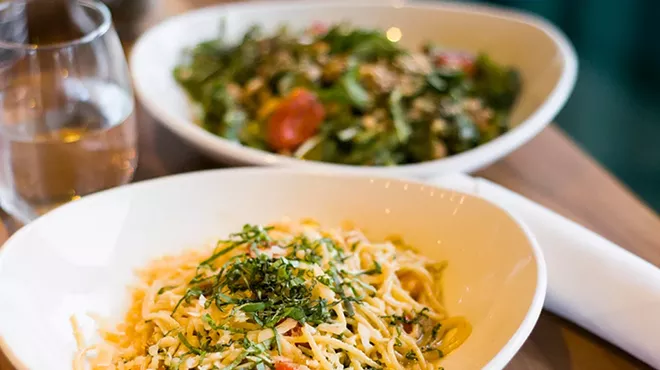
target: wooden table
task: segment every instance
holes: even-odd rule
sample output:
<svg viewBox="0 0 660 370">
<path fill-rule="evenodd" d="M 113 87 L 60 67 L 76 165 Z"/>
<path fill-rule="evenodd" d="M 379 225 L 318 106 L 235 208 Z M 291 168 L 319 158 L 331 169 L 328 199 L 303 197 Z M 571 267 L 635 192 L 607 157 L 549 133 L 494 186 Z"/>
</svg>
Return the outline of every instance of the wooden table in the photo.
<svg viewBox="0 0 660 370">
<path fill-rule="evenodd" d="M 502 160 L 476 174 L 501 184 L 597 232 L 660 267 L 660 219 L 624 186 L 580 149 L 555 126 L 551 125 L 532 141 Z M 574 325 L 550 313 L 544 312 L 530 338 L 509 365 L 507 369 L 592 369 L 599 370 L 622 369 L 643 369 L 650 368 L 609 344 Z M 140 163 L 135 180 L 139 181 L 171 174 L 213 168 L 219 166 L 163 128 L 138 105 L 137 112 L 140 135 Z M 208 0 L 159 0 L 145 23 L 150 25 L 164 17 L 215 2 Z M 13 369 L 0 353 L 0 370 Z M 0 226 L 0 242 L 4 241 L 6 233 Z"/>
</svg>

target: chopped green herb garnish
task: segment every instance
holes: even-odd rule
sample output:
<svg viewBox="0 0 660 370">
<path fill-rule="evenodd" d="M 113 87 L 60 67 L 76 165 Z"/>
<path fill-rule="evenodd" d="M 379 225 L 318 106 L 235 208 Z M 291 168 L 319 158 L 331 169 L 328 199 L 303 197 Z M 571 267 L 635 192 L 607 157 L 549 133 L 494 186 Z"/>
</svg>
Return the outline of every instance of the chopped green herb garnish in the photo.
<svg viewBox="0 0 660 370">
<path fill-rule="evenodd" d="M 162 294 L 167 291 L 173 289 L 177 287 L 175 286 L 163 286 L 165 287 L 160 288 L 157 293 L 158 295 Z"/>
<path fill-rule="evenodd" d="M 185 285 L 162 286 L 158 294 L 177 288 L 167 295 L 155 299 L 158 306 L 185 290 L 174 306 L 171 316 L 161 324 L 158 317 L 145 322 L 159 334 L 146 348 L 150 361 L 161 361 L 157 367 L 165 369 L 177 369 L 182 366 L 211 367 L 218 353 L 224 352 L 224 370 L 274 370 L 281 360 L 276 355 L 282 356 L 292 344 L 306 357 L 313 359 L 318 355 L 302 342 L 283 341 L 284 337 L 297 336 L 308 330 L 314 335 L 330 335 L 336 340 L 347 342 L 355 340 L 351 333 L 359 332 L 356 325 L 366 319 L 359 314 L 365 309 L 372 309 L 370 297 L 377 297 L 387 276 L 382 276 L 387 265 L 387 274 L 398 253 L 389 248 L 387 258 L 376 252 L 364 262 L 364 253 L 371 253 L 368 249 L 354 254 L 356 244 L 346 245 L 344 236 L 336 240 L 325 236 L 334 234 L 320 231 L 316 238 L 306 231 L 297 235 L 275 238 L 272 229 L 255 225 L 245 225 L 241 231 L 218 243 L 214 251 L 197 266 L 186 265 L 183 276 L 194 276 Z M 413 332 L 420 334 L 417 342 L 426 360 L 437 359 L 444 355 L 437 347 L 441 326 L 429 317 L 429 307 L 397 315 L 382 316 L 387 324 L 395 326 L 394 343 L 400 361 L 406 366 L 413 366 L 418 357 L 405 343 L 404 336 Z M 350 354 L 343 348 L 334 348 L 333 364 L 347 368 L 353 366 Z M 361 364 L 363 369 L 385 370 L 379 355 L 370 355 L 368 364 Z M 179 339 L 173 352 L 170 347 L 160 347 L 160 340 Z M 345 326 L 336 324 L 340 316 L 344 318 Z M 175 327 L 165 333 L 162 324 Z M 440 271 L 440 265 L 433 264 L 431 268 Z"/>
<path fill-rule="evenodd" d="M 191 345 L 186 338 L 182 333 L 178 333 L 178 337 L 181 343 L 191 352 L 197 355 L 202 355 L 203 351 L 202 350 Z"/>
<path fill-rule="evenodd" d="M 376 261 L 374 261 L 374 265 L 371 269 L 363 271 L 361 274 L 368 275 L 372 275 L 381 274 L 382 272 L 382 266 Z"/>
<path fill-rule="evenodd" d="M 437 323 L 433 328 L 431 334 L 433 340 L 437 339 L 437 335 L 442 325 L 439 323 Z"/>
<path fill-rule="evenodd" d="M 410 350 L 405 354 L 405 358 L 409 360 L 415 361 L 418 360 L 416 353 L 414 351 Z"/>
</svg>

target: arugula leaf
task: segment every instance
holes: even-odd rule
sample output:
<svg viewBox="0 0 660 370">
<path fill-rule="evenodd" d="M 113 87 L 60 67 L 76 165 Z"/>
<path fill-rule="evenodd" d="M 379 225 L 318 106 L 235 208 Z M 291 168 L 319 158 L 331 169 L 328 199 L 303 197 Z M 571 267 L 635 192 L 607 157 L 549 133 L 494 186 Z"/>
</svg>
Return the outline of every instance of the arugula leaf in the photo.
<svg viewBox="0 0 660 370">
<path fill-rule="evenodd" d="M 355 56 L 367 60 L 373 60 L 379 58 L 384 58 L 390 60 L 399 55 L 404 53 L 403 49 L 399 48 L 396 44 L 387 39 L 386 35 L 382 31 L 359 29 L 347 30 L 347 26 L 341 24 L 333 27 L 326 33 L 322 40 L 330 45 L 330 50 L 332 54 L 349 53 Z"/>
<path fill-rule="evenodd" d="M 476 71 L 475 76 L 474 90 L 477 95 L 484 97 L 487 103 L 497 110 L 502 109 L 507 110 L 511 108 L 520 92 L 522 84 L 519 72 L 513 69 L 499 65 L 494 62 L 485 54 L 480 54 L 475 61 L 475 67 Z"/>
<path fill-rule="evenodd" d="M 358 80 L 359 69 L 357 66 L 350 69 L 340 80 L 340 84 L 350 100 L 351 104 L 355 107 L 363 110 L 368 108 L 371 103 L 371 98 L 368 92 L 360 84 Z"/>
<path fill-rule="evenodd" d="M 389 107 L 391 115 L 393 120 L 395 132 L 399 142 L 403 143 L 407 142 L 410 137 L 412 130 L 409 124 L 406 119 L 401 101 L 402 97 L 400 90 L 396 89 L 390 94 L 389 103 Z"/>
<path fill-rule="evenodd" d="M 448 87 L 449 87 L 446 81 L 436 73 L 431 73 L 427 75 L 426 80 L 427 78 L 427 83 L 432 87 L 439 93 L 445 93 L 448 91 Z"/>
<path fill-rule="evenodd" d="M 452 153 L 459 153 L 470 149 L 478 145 L 480 138 L 480 133 L 473 120 L 465 114 L 460 114 L 455 117 L 449 137 L 447 138 L 448 148 Z"/>
<path fill-rule="evenodd" d="M 207 129 L 233 141 L 238 141 L 240 134 L 244 128 L 247 120 L 247 115 L 235 102 L 227 90 L 227 85 L 220 81 L 216 81 L 215 83 L 206 85 L 202 92 L 202 106 L 205 112 L 204 120 L 204 124 Z"/>
</svg>

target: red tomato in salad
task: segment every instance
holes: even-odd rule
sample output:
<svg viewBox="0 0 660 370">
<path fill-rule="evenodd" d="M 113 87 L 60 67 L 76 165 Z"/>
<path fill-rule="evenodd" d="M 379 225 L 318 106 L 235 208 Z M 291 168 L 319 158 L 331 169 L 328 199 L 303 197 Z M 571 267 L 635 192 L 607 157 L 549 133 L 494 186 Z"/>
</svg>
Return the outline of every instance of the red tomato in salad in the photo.
<svg viewBox="0 0 660 370">
<path fill-rule="evenodd" d="M 294 150 L 308 139 L 315 135 L 319 128 L 325 117 L 325 111 L 324 107 L 318 99 L 315 94 L 303 88 L 296 88 L 280 103 L 270 117 L 267 126 L 267 141 L 273 150 Z"/>
<path fill-rule="evenodd" d="M 469 75 L 474 74 L 475 63 L 475 59 L 473 55 L 467 53 L 457 52 L 442 52 L 435 55 L 434 60 L 436 67 L 440 67 L 444 66 L 452 68 L 457 68 Z"/>
</svg>

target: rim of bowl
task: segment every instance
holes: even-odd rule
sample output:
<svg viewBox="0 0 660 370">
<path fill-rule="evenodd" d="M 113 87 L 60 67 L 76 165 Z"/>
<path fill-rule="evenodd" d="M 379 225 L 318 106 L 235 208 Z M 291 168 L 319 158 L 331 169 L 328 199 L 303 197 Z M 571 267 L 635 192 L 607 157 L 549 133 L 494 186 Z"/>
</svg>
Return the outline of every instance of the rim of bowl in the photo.
<svg viewBox="0 0 660 370">
<path fill-rule="evenodd" d="M 521 145 L 510 145 L 515 142 L 527 142 L 545 127 L 565 104 L 573 89 L 577 78 L 578 61 L 574 48 L 562 31 L 541 17 L 526 12 L 514 10 L 504 7 L 469 3 L 435 2 L 428 0 L 407 1 L 403 0 L 361 0 L 349 3 L 339 0 L 332 0 L 321 3 L 312 3 L 283 0 L 270 1 L 259 0 L 242 3 L 223 4 L 192 10 L 167 19 L 146 31 L 136 42 L 129 59 L 136 93 L 142 104 L 156 120 L 186 140 L 195 144 L 208 154 L 213 153 L 212 158 L 222 156 L 228 162 L 261 166 L 275 166 L 324 169 L 329 171 L 400 175 L 420 175 L 427 174 L 440 164 L 450 167 L 453 163 L 468 162 L 462 166 L 464 172 L 470 172 L 491 163 L 497 159 L 508 154 Z M 194 124 L 192 118 L 181 119 L 162 110 L 159 103 L 150 97 L 141 83 L 141 79 L 134 66 L 138 65 L 145 45 L 163 29 L 174 23 L 197 16 L 212 10 L 239 11 L 249 11 L 253 9 L 274 8 L 279 10 L 312 9 L 323 9 L 329 7 L 364 7 L 429 9 L 488 15 L 528 24 L 540 29 L 554 42 L 563 61 L 563 70 L 559 79 L 543 103 L 523 121 L 506 133 L 491 141 L 466 151 L 443 158 L 423 162 L 393 166 L 367 166 L 336 164 L 326 162 L 303 160 L 261 150 L 235 143 L 213 134 Z M 477 160 L 480 155 L 491 158 L 487 160 Z M 496 157 L 492 154 L 481 154 L 490 152 L 502 153 Z"/>
<path fill-rule="evenodd" d="M 526 224 L 512 211 L 477 195 L 442 187 L 418 180 L 398 179 L 382 175 L 359 174 L 351 173 L 333 174 L 326 172 L 312 170 L 288 168 L 258 167 L 244 167 L 242 168 L 216 169 L 177 174 L 124 185 L 89 195 L 78 201 L 68 203 L 38 218 L 34 221 L 26 225 L 11 236 L 0 249 L 0 263 L 9 251 L 15 248 L 12 242 L 27 233 L 37 225 L 57 216 L 64 209 L 75 207 L 76 203 L 83 202 L 87 199 L 110 196 L 116 192 L 131 191 L 135 188 L 157 186 L 162 182 L 166 182 L 176 178 L 213 176 L 214 174 L 251 173 L 282 174 L 312 176 L 356 178 L 387 180 L 402 182 L 423 186 L 432 186 L 442 189 L 477 198 L 504 212 L 522 231 L 528 242 L 537 266 L 537 283 L 528 309 L 518 328 L 508 341 L 488 363 L 483 369 L 495 370 L 504 368 L 522 346 L 529 336 L 540 316 L 543 306 L 547 289 L 547 271 L 546 262 L 540 246 L 534 235 Z M 6 356 L 15 368 L 20 370 L 29 369 L 13 351 L 9 344 L 0 332 L 0 349 Z"/>
</svg>

